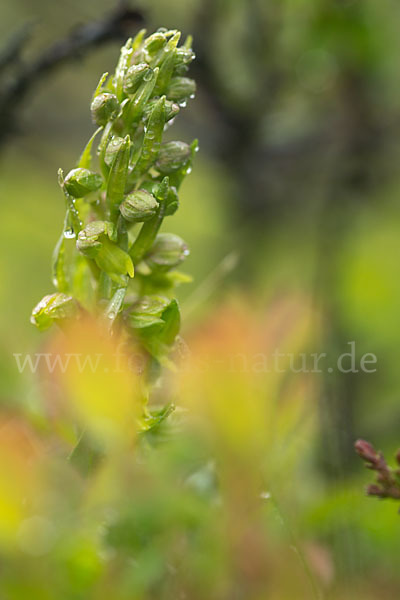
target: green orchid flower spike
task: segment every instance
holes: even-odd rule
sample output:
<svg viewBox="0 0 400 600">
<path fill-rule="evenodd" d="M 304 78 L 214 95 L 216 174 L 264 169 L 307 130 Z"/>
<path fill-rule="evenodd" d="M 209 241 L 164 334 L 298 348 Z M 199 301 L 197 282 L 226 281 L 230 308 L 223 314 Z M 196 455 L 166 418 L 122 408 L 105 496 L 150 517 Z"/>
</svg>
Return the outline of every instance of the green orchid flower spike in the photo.
<svg viewBox="0 0 400 600">
<path fill-rule="evenodd" d="M 53 281 L 57 293 L 44 297 L 33 310 L 31 321 L 42 330 L 55 324 L 60 326 L 87 313 L 104 317 L 108 325 L 123 327 L 127 334 L 138 340 L 152 365 L 148 372 L 155 372 L 154 365 L 171 364 L 168 356 L 177 338 L 180 322 L 179 306 L 174 296 L 175 286 L 188 279 L 174 269 L 190 254 L 187 245 L 179 236 L 159 232 L 164 220 L 176 212 L 179 205 L 179 189 L 191 166 L 198 145 L 196 140 L 190 144 L 180 141 L 163 142 L 164 132 L 195 92 L 195 82 L 186 76 L 194 55 L 190 38 L 180 47 L 181 32 L 162 28 L 146 38 L 144 30 L 123 45 L 114 75 L 103 74 L 93 95 L 90 108 L 92 121 L 98 128 L 87 143 L 76 166 L 65 175 L 59 170 L 59 183 L 64 195 L 66 207 L 64 228 L 53 255 Z"/>
</svg>

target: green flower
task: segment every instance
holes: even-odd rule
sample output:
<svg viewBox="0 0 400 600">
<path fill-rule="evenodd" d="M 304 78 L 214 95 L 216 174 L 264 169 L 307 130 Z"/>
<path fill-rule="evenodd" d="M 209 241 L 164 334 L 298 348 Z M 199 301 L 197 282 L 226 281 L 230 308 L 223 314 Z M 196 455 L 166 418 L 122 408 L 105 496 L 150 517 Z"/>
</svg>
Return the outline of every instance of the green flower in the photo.
<svg viewBox="0 0 400 600">
<path fill-rule="evenodd" d="M 54 322 L 59 323 L 76 316 L 78 312 L 78 305 L 75 299 L 72 297 L 63 293 L 55 293 L 50 295 L 46 295 L 34 308 L 31 315 L 31 323 L 35 325 L 42 331 L 48 329 Z"/>
<path fill-rule="evenodd" d="M 94 98 L 91 105 L 91 113 L 93 122 L 101 126 L 105 125 L 109 120 L 114 120 L 118 115 L 120 111 L 120 106 L 117 98 L 114 94 L 108 93 L 101 93 Z"/>
<path fill-rule="evenodd" d="M 80 231 L 77 240 L 77 249 L 83 254 L 89 258 L 94 259 L 98 267 L 103 271 L 109 275 L 112 280 L 121 285 L 127 285 L 127 280 L 125 276 L 134 277 L 134 268 L 130 256 L 115 243 L 117 236 L 115 227 L 112 222 L 100 221 L 93 221 Z"/>
<path fill-rule="evenodd" d="M 70 171 L 65 178 L 64 185 L 67 193 L 76 198 L 80 198 L 85 196 L 92 192 L 99 190 L 101 188 L 103 181 L 101 175 L 84 168 L 78 168 Z"/>
<path fill-rule="evenodd" d="M 120 206 L 120 212 L 125 219 L 130 222 L 143 222 L 148 220 L 155 215 L 159 205 L 153 195 L 145 190 L 139 190 L 127 196 Z"/>
<path fill-rule="evenodd" d="M 148 266 L 153 270 L 167 271 L 177 266 L 185 260 L 185 259 L 190 253 L 188 246 L 179 236 L 169 233 L 158 234 L 152 247 L 146 255 L 144 259 Z"/>
<path fill-rule="evenodd" d="M 173 141 L 162 144 L 156 163 L 156 166 L 159 171 L 164 174 L 169 174 L 182 168 L 191 156 L 190 146 L 184 142 L 178 141 Z"/>
</svg>

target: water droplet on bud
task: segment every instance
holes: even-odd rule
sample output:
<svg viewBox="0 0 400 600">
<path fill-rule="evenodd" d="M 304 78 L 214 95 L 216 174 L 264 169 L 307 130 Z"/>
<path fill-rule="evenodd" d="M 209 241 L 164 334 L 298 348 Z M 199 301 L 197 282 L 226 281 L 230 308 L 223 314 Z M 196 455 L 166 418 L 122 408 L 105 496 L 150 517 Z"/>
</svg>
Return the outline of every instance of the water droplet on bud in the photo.
<svg viewBox="0 0 400 600">
<path fill-rule="evenodd" d="M 154 71 L 150 70 L 144 74 L 143 79 L 145 81 L 150 81 L 153 77 L 153 72 Z"/>
<path fill-rule="evenodd" d="M 67 239 L 74 239 L 75 237 L 75 233 L 73 229 L 71 228 L 69 228 L 64 231 L 64 238 Z"/>
</svg>

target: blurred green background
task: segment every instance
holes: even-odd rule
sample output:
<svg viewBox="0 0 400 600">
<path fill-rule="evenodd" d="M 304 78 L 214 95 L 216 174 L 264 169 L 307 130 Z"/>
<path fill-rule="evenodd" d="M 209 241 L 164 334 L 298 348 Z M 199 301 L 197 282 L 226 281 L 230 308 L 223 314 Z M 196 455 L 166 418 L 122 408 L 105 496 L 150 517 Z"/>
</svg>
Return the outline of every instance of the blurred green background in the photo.
<svg viewBox="0 0 400 600">
<path fill-rule="evenodd" d="M 307 351 L 340 355 L 355 340 L 357 358 L 370 351 L 378 357 L 376 373 L 324 373 L 318 377 L 318 423 L 311 456 L 304 457 L 306 474 L 302 480 L 301 509 L 292 516 L 300 533 L 318 539 L 327 546 L 336 571 L 330 592 L 334 598 L 395 598 L 400 592 L 397 558 L 400 550 L 399 524 L 395 506 L 363 497 L 363 485 L 368 479 L 351 448 L 356 437 L 365 437 L 390 454 L 399 446 L 399 406 L 400 370 L 397 365 L 400 334 L 400 169 L 400 80 L 398 76 L 400 4 L 373 0 L 169 0 L 150 0 L 131 4 L 143 12 L 149 32 L 161 25 L 192 33 L 198 60 L 192 71 L 198 82 L 198 94 L 174 126 L 173 137 L 187 141 L 199 136 L 200 150 L 193 172 L 184 185 L 180 210 L 168 226 L 185 238 L 192 251 L 184 270 L 194 276 L 194 282 L 182 289 L 181 300 L 192 326 L 224 298 L 241 293 L 247 300 L 250 314 L 255 306 L 266 311 L 274 299 L 303 296 L 312 313 Z M 87 107 L 100 73 L 114 67 L 120 44 L 116 40 L 64 65 L 36 85 L 18 109 L 14 129 L 0 147 L 0 266 L 1 398 L 6 405 L 34 402 L 35 381 L 18 373 L 13 354 L 38 351 L 42 338 L 29 323 L 30 308 L 51 288 L 49 258 L 62 226 L 64 208 L 57 182 L 57 168 L 70 169 L 93 129 Z M 110 1 L 15 1 L 2 4 L 0 26 L 2 45 L 26 22 L 33 22 L 32 38 L 22 53 L 21 61 L 29 61 L 78 25 L 101 18 L 116 6 Z M 224 273 L 224 259 L 234 251 L 239 258 L 236 267 Z M 17 68 L 0 74 L 6 86 L 14 78 Z"/>
</svg>

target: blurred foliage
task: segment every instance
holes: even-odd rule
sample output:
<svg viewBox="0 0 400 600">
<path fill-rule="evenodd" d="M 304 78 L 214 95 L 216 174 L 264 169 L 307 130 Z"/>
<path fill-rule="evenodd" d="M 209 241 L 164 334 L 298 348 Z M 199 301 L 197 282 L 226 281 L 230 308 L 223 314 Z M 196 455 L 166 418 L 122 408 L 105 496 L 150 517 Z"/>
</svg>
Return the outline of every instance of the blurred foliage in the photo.
<svg viewBox="0 0 400 600">
<path fill-rule="evenodd" d="M 1 400 L 4 406 L 0 463 L 0 539 L 7 566 L 2 575 L 1 594 L 11 598 L 177 598 L 176 584 L 191 598 L 264 598 L 312 598 L 305 561 L 324 597 L 343 600 L 397 598 L 400 588 L 396 557 L 399 551 L 395 505 L 363 498 L 362 485 L 369 480 L 359 464 L 352 466 L 351 442 L 365 436 L 391 455 L 398 445 L 398 406 L 399 370 L 397 365 L 400 289 L 397 260 L 399 224 L 398 132 L 400 89 L 397 73 L 399 5 L 368 0 L 287 0 L 278 3 L 253 0 L 173 1 L 150 0 L 136 3 L 146 9 L 150 30 L 163 24 L 195 35 L 201 84 L 190 114 L 179 126 L 183 140 L 199 135 L 201 151 L 194 171 L 182 189 L 181 207 L 175 218 L 176 228 L 193 250 L 186 269 L 195 279 L 181 295 L 186 343 L 197 352 L 220 356 L 237 345 L 241 354 L 254 346 L 241 331 L 267 331 L 261 352 L 285 347 L 284 335 L 294 335 L 286 347 L 295 351 L 343 353 L 349 340 L 356 340 L 357 356 L 373 351 L 378 357 L 377 373 L 310 375 L 279 375 L 228 374 L 216 368 L 211 377 L 178 378 L 175 401 L 198 416 L 188 420 L 185 411 L 173 426 L 180 434 L 138 443 L 133 453 L 109 452 L 87 481 L 80 474 L 83 467 L 64 460 L 77 440 L 72 414 L 47 416 L 63 383 L 19 373 L 12 353 L 33 353 L 45 343 L 29 325 L 30 308 L 49 285 L 49 260 L 62 220 L 63 205 L 54 174 L 59 166 L 68 167 L 90 133 L 86 108 L 99 72 L 114 65 L 119 47 L 104 48 L 62 69 L 36 89 L 21 112 L 19 130 L 2 152 L 0 227 Z M 2 6 L 2 39 L 28 19 L 37 20 L 30 53 L 44 47 L 79 22 L 91 20 L 112 6 L 109 1 L 79 3 L 19 0 Z M 224 278 L 216 268 L 233 249 L 241 257 L 235 271 Z M 273 495 L 254 507 L 252 489 Z M 226 307 L 226 298 L 240 296 L 239 308 Z M 304 316 L 302 331 L 295 333 L 298 313 Z M 261 401 L 253 406 L 248 396 L 254 389 Z M 30 499 L 21 507 L 17 500 L 23 495 Z M 210 403 L 217 388 L 218 403 Z M 249 402 L 255 414 L 244 411 Z M 159 581 L 167 582 L 161 595 Z"/>
</svg>

